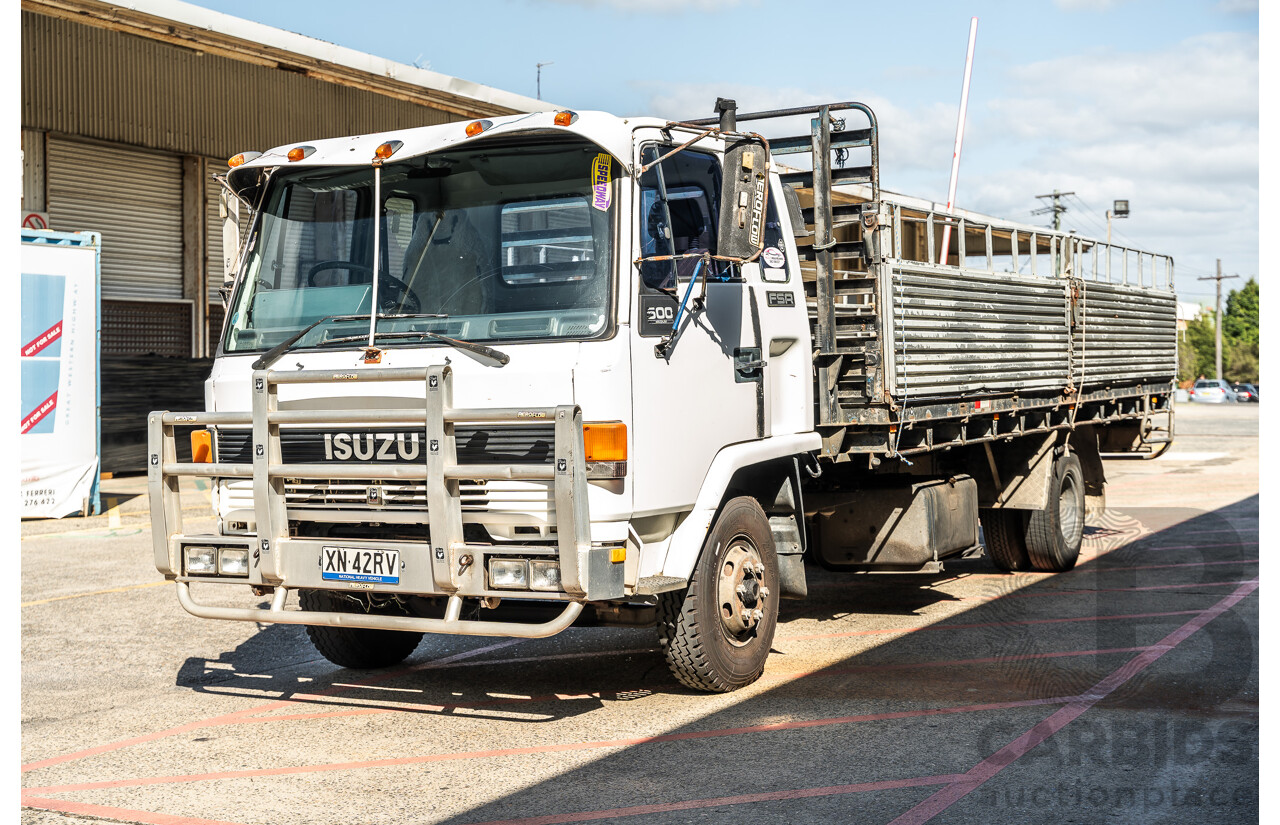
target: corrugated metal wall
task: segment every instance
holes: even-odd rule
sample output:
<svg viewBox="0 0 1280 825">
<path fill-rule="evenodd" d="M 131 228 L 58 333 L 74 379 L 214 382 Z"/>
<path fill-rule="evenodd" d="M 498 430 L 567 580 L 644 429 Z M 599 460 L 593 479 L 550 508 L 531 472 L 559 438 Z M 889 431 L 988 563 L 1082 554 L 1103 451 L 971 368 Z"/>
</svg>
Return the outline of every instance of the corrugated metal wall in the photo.
<svg viewBox="0 0 1280 825">
<path fill-rule="evenodd" d="M 174 47 L 168 44 L 24 11 L 22 15 L 22 126 L 189 154 L 222 158 L 249 149 L 262 150 L 294 140 L 320 138 L 437 124 L 459 119 L 457 115 L 293 73 Z"/>
<path fill-rule="evenodd" d="M 45 194 L 45 175 L 46 165 L 44 141 L 45 137 L 44 133 L 23 128 L 21 137 L 23 156 L 23 175 L 22 206 L 24 211 L 46 211 Z"/>
<path fill-rule="evenodd" d="M 975 391 L 1062 390 L 1070 381 L 1070 334 L 1066 280 L 967 271 L 954 273 L 903 268 L 894 275 L 893 335 L 891 339 L 895 357 L 897 398 L 956 396 Z"/>
<path fill-rule="evenodd" d="M 983 392 L 1060 392 L 1071 386 L 1088 389 L 1172 380 L 1176 372 L 1176 303 L 1172 291 L 1075 279 L 963 271 L 904 265 L 893 270 L 891 314 L 882 320 L 894 363 L 893 396 L 901 402 L 960 397 Z"/>
<path fill-rule="evenodd" d="M 1090 387 L 1150 379 L 1166 379 L 1177 373 L 1176 328 L 1176 299 L 1173 293 L 1116 284 L 1087 281 L 1080 282 L 1082 323 L 1077 328 L 1074 344 L 1075 356 L 1081 385 Z"/>
</svg>

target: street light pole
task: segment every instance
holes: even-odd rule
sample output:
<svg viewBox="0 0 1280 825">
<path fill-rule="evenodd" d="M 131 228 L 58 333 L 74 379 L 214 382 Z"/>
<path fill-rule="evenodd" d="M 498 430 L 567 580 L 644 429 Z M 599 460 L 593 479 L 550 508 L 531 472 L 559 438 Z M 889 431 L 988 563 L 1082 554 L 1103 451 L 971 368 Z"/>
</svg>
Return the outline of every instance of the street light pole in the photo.
<svg viewBox="0 0 1280 825">
<path fill-rule="evenodd" d="M 1111 246 L 1111 222 L 1112 218 L 1127 218 L 1129 215 L 1129 200 L 1116 200 L 1113 204 L 1113 209 L 1107 210 L 1106 214 L 1107 220 L 1107 245 Z"/>
</svg>

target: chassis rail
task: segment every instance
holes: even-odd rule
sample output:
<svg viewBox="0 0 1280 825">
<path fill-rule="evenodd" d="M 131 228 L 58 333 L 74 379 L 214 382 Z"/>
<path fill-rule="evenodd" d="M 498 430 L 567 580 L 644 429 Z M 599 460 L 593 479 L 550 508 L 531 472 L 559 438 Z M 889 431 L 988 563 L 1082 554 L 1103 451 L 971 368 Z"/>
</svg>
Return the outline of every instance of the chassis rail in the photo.
<svg viewBox="0 0 1280 825">
<path fill-rule="evenodd" d="M 153 412 L 149 417 L 148 482 L 155 566 L 167 578 L 177 582 L 179 603 L 191 614 L 205 618 L 471 635 L 495 635 L 533 638 L 556 634 L 574 623 L 585 602 L 622 598 L 624 564 L 616 560 L 610 548 L 591 544 L 581 409 L 574 405 L 539 408 L 466 409 L 452 405 L 452 370 L 447 365 L 420 368 L 369 369 L 347 372 L 321 370 L 282 372 L 265 369 L 253 372 L 251 413 L 193 413 Z M 427 482 L 427 509 L 423 543 L 292 537 L 285 492 L 285 479 L 343 479 L 412 479 Z M 404 564 L 395 584 L 377 584 L 379 594 L 448 596 L 444 619 L 283 609 L 288 592 L 295 589 L 374 590 L 374 585 L 323 580 L 318 571 L 323 546 L 336 544 L 357 549 L 396 548 Z M 479 545 L 463 540 L 460 479 L 550 480 L 554 492 L 556 545 Z M 411 463 L 285 463 L 282 453 L 281 426 L 343 425 L 423 425 L 427 441 L 422 460 Z M 183 477 L 252 478 L 257 534 L 248 536 L 188 535 L 183 530 L 178 481 Z M 460 464 L 453 429 L 459 423 L 553 421 L 555 429 L 554 464 Z M 278 387 L 282 384 L 320 384 L 401 380 L 424 384 L 423 404 L 421 408 L 386 410 L 279 410 Z M 174 428 L 203 425 L 252 425 L 252 464 L 178 462 Z M 562 592 L 490 591 L 486 579 L 486 555 L 554 554 L 560 566 Z M 542 624 L 459 620 L 464 597 L 535 598 L 567 602 L 558 617 Z M 248 577 L 186 576 L 184 546 L 247 547 L 251 558 Z M 246 584 L 275 589 L 271 609 L 217 607 L 196 603 L 189 585 L 194 581 Z"/>
</svg>

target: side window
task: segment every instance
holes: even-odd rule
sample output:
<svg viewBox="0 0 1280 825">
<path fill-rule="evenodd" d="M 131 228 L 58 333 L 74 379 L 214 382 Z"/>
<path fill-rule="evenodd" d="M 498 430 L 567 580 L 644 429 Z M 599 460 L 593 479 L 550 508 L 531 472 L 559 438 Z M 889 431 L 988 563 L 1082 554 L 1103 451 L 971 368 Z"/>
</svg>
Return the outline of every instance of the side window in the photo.
<svg viewBox="0 0 1280 825">
<path fill-rule="evenodd" d="M 642 257 L 694 254 L 705 251 L 714 255 L 721 181 L 720 165 L 715 156 L 686 149 L 645 172 L 640 178 L 639 230 Z M 658 291 L 673 289 L 678 281 L 688 281 L 699 264 L 697 256 L 674 260 L 645 261 L 640 266 L 644 289 Z M 642 163 L 650 163 L 671 148 L 651 145 L 641 150 Z M 727 272 L 727 267 L 717 262 L 715 272 Z"/>
<path fill-rule="evenodd" d="M 771 196 L 768 202 L 764 239 L 765 245 L 759 259 L 761 267 L 761 276 L 763 281 L 771 283 L 785 283 L 789 281 L 789 269 L 785 255 L 786 245 L 783 238 L 782 225 L 780 220 L 777 199 Z"/>
</svg>

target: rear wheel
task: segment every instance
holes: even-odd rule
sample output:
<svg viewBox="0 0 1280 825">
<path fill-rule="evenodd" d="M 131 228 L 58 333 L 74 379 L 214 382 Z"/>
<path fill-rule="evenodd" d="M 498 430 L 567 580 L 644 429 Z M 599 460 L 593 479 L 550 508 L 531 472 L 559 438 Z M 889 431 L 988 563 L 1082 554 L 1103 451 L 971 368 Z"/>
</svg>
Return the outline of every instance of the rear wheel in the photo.
<svg viewBox="0 0 1280 825">
<path fill-rule="evenodd" d="M 423 633 L 307 625 L 306 632 L 316 650 L 329 661 L 342 667 L 357 669 L 372 669 L 388 667 L 399 663 L 412 654 L 422 639 Z M 364 606 L 340 593 L 321 590 L 302 590 L 299 594 L 300 606 L 307 611 L 364 613 Z"/>
<path fill-rule="evenodd" d="M 1074 455 L 1066 455 L 1055 461 L 1054 474 L 1051 480 L 1047 507 L 1042 510 L 1032 511 L 1028 520 L 1026 534 L 1026 548 L 1032 564 L 1037 570 L 1059 572 L 1073 569 L 1080 553 L 1085 522 L 1085 501 L 1083 472 L 1079 459 Z"/>
<path fill-rule="evenodd" d="M 998 568 L 1007 572 L 1028 570 L 1032 566 L 1026 542 L 1024 510 L 989 509 L 982 511 L 980 518 L 987 550 L 993 562 Z"/>
<path fill-rule="evenodd" d="M 768 520 L 755 498 L 739 497 L 728 501 L 712 528 L 687 589 L 660 594 L 658 605 L 658 634 L 671 671 L 686 687 L 709 692 L 729 692 L 756 681 L 763 671 L 777 624 L 779 590 L 777 557 Z"/>
</svg>

